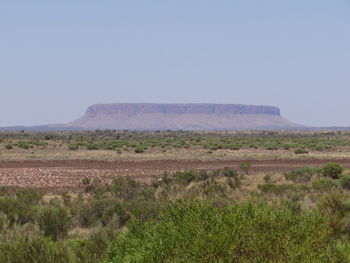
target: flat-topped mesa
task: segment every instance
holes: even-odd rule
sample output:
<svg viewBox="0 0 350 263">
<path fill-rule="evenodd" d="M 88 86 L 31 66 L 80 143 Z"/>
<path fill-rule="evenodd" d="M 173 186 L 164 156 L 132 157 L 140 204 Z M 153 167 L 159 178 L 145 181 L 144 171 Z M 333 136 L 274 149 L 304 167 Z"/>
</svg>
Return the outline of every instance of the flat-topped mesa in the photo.
<svg viewBox="0 0 350 263">
<path fill-rule="evenodd" d="M 119 103 L 115 104 L 98 104 L 90 106 L 83 117 L 67 124 L 66 127 L 77 127 L 87 129 L 116 129 L 121 130 L 125 129 L 134 130 L 224 130 L 247 129 L 286 129 L 300 127 L 299 125 L 292 123 L 280 116 L 280 111 L 277 107 L 269 106 L 240 105 L 236 104 L 208 104 L 204 103 L 194 104 L 164 104 L 142 103 Z"/>
<path fill-rule="evenodd" d="M 280 116 L 280 112 L 279 108 L 271 106 L 240 105 L 236 104 L 172 104 L 164 104 L 142 103 L 120 103 L 115 104 L 98 104 L 88 107 L 85 116 L 88 117 L 93 117 L 99 115 L 108 115 L 121 114 L 131 116 L 129 115 L 146 114 L 211 114 L 215 115 L 238 114 L 244 114 L 253 115 L 262 114 L 267 115 Z"/>
</svg>

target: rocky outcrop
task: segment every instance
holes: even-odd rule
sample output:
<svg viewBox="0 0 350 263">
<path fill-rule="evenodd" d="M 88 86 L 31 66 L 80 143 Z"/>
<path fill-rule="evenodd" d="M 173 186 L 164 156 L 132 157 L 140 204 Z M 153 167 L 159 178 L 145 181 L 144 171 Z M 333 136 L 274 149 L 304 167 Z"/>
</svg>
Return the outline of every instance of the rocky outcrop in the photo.
<svg viewBox="0 0 350 263">
<path fill-rule="evenodd" d="M 280 111 L 277 107 L 267 106 L 242 105 L 230 104 L 158 104 L 136 103 L 126 103 L 122 104 L 98 104 L 90 106 L 83 117 L 66 125 L 66 127 L 78 127 L 88 129 L 119 129 L 142 130 L 221 130 L 244 129 L 288 129 L 301 127 L 301 126 L 290 122 L 280 116 Z"/>
<path fill-rule="evenodd" d="M 85 115 L 92 117 L 96 116 L 101 115 L 124 114 L 130 116 L 130 115 L 145 114 L 214 114 L 218 115 L 227 114 L 257 114 L 276 115 L 280 115 L 280 111 L 277 107 L 267 106 L 240 105 L 230 104 L 155 104 L 133 103 L 127 103 L 125 104 L 98 104 L 90 106 L 87 110 Z"/>
</svg>

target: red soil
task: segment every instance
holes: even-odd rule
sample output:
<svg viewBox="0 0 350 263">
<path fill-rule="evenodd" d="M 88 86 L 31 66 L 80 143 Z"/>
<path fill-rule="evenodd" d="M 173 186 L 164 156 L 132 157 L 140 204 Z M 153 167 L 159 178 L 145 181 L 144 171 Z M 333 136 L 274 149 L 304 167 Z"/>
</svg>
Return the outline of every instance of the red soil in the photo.
<svg viewBox="0 0 350 263">
<path fill-rule="evenodd" d="M 159 161 L 127 162 L 82 161 L 48 161 L 44 162 L 38 161 L 26 161 L 24 162 L 0 162 L 0 186 L 30 187 L 43 189 L 51 191 L 72 190 L 78 190 L 82 188 L 82 178 L 85 176 L 91 179 L 98 178 L 103 182 L 107 183 L 117 176 L 130 176 L 140 181 L 148 181 L 153 178 L 159 177 L 165 172 L 193 169 L 199 170 L 200 169 L 212 170 L 222 168 L 226 166 L 238 169 L 242 162 L 238 161 Z M 340 160 L 259 160 L 251 161 L 252 166 L 251 173 L 272 172 L 283 172 L 292 170 L 298 167 L 307 166 L 319 166 L 332 161 L 342 164 L 345 168 L 350 168 L 350 159 L 344 159 Z"/>
</svg>

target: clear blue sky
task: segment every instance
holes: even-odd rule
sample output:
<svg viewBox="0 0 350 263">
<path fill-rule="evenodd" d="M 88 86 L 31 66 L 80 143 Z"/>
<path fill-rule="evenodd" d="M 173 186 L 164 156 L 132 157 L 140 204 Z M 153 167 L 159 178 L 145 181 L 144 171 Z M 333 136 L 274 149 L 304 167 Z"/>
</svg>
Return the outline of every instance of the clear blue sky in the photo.
<svg viewBox="0 0 350 263">
<path fill-rule="evenodd" d="M 0 126 L 22 124 L 27 125 L 66 122 L 81 116 L 88 105 L 98 103 L 125 102 L 157 102 L 162 103 L 185 102 L 205 102 L 273 105 L 280 107 L 283 115 L 292 121 L 313 126 L 350 125 L 350 1 L 346 0 L 217 0 L 160 0 L 156 1 L 112 0 L 95 1 L 83 0 L 29 1 L 9 0 L 0 2 Z"/>
</svg>

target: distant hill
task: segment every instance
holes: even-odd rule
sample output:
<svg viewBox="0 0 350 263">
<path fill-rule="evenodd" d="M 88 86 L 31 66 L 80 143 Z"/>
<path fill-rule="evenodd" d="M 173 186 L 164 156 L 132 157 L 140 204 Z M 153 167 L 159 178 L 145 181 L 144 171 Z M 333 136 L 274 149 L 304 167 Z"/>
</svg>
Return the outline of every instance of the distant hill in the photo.
<svg viewBox="0 0 350 263">
<path fill-rule="evenodd" d="M 305 126 L 293 123 L 287 120 L 281 116 L 279 108 L 272 106 L 263 106 L 232 104 L 164 104 L 142 103 L 120 103 L 118 104 L 98 104 L 90 106 L 82 117 L 74 121 L 64 124 L 53 124 L 33 126 L 29 127 L 23 126 L 0 127 L 0 131 L 64 131 L 105 129 L 128 130 L 249 130 L 303 130 L 318 131 L 322 130 L 327 131 L 349 131 L 350 127 L 315 127 Z"/>
<path fill-rule="evenodd" d="M 113 129 L 144 130 L 225 130 L 248 129 L 295 129 L 302 128 L 303 126 L 290 122 L 281 116 L 279 108 L 271 106 L 239 105 L 235 104 L 163 104 L 141 103 L 125 103 L 123 104 L 98 104 L 90 106 L 82 117 L 61 127 L 67 129 L 77 128 L 88 129 Z"/>
</svg>

